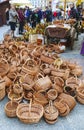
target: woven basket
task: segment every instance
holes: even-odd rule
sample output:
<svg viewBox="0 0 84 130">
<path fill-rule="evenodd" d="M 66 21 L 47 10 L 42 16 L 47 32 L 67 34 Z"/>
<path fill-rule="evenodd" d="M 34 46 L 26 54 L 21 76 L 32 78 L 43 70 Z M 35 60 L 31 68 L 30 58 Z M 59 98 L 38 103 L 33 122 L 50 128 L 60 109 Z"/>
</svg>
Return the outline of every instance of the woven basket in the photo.
<svg viewBox="0 0 84 130">
<path fill-rule="evenodd" d="M 80 87 L 76 89 L 77 95 L 78 97 L 79 95 L 79 97 L 84 99 L 84 86 L 82 87 Z"/>
<path fill-rule="evenodd" d="M 14 84 L 13 86 L 13 90 L 15 94 L 19 94 L 23 93 L 23 87 L 22 87 L 18 84 Z"/>
<path fill-rule="evenodd" d="M 54 63 L 54 59 L 49 57 L 42 54 L 40 58 L 42 62 L 50 64 Z"/>
<path fill-rule="evenodd" d="M 5 88 L 5 81 L 2 79 L 0 79 L 0 100 L 2 100 L 5 96 L 6 95 Z"/>
<path fill-rule="evenodd" d="M 73 69 L 70 73 L 76 76 L 81 76 L 83 72 L 82 68 L 81 67 L 77 65 L 75 68 L 76 69 Z"/>
<path fill-rule="evenodd" d="M 18 104 L 17 102 L 13 101 L 9 101 L 5 106 L 5 112 L 8 117 L 16 117 L 16 111 Z"/>
<path fill-rule="evenodd" d="M 45 94 L 44 95 L 44 91 L 37 91 L 39 92 L 35 92 L 33 95 L 33 99 L 34 103 L 37 103 L 43 105 L 41 106 L 46 106 L 44 105 L 48 104 L 48 100 Z"/>
<path fill-rule="evenodd" d="M 35 83 L 35 87 L 33 88 L 37 91 L 41 90 L 45 90 L 44 91 L 49 89 L 50 88 L 51 88 L 52 83 L 49 77 L 48 76 L 44 77 L 42 75 L 42 78 L 39 78 Z"/>
<path fill-rule="evenodd" d="M 36 62 L 28 58 L 22 67 L 22 71 L 28 74 L 32 75 L 36 75 L 38 72 L 38 68 Z"/>
<path fill-rule="evenodd" d="M 29 124 L 38 123 L 43 115 L 43 109 L 42 105 L 36 104 L 30 104 L 32 103 L 28 104 L 22 103 L 18 105 L 17 110 L 16 112 L 17 116 L 20 120 L 21 121 L 24 123 Z"/>
<path fill-rule="evenodd" d="M 82 104 L 84 104 L 84 98 L 82 98 L 79 96 L 77 96 L 77 101 Z"/>
<path fill-rule="evenodd" d="M 24 95 L 23 93 L 19 94 L 16 94 L 12 91 L 11 90 L 8 94 L 8 98 L 11 100 L 18 102 L 22 102 L 21 101 Z"/>
<path fill-rule="evenodd" d="M 0 58 L 0 76 L 4 76 L 8 73 L 9 69 L 9 65 L 7 61 L 8 60 L 6 60 L 2 58 L 1 60 Z"/>
<path fill-rule="evenodd" d="M 47 93 L 48 98 L 51 100 L 55 100 L 57 98 L 58 94 L 57 90 L 55 89 L 50 89 Z"/>
<path fill-rule="evenodd" d="M 44 117 L 47 122 L 47 123 L 54 124 L 57 120 L 59 113 L 55 106 L 53 105 L 51 99 L 49 102 L 49 105 L 45 106 L 44 109 Z"/>
<path fill-rule="evenodd" d="M 24 90 L 24 99 L 28 100 L 29 101 L 31 99 L 33 99 L 33 91 L 31 90 Z"/>
<path fill-rule="evenodd" d="M 70 111 L 76 106 L 76 102 L 75 98 L 71 96 L 64 93 L 63 93 L 59 95 L 59 99 L 63 99 L 64 102 L 69 106 L 70 110 Z"/>
<path fill-rule="evenodd" d="M 60 99 L 56 99 L 54 102 L 55 107 L 58 109 L 60 117 L 61 116 L 67 116 L 69 114 L 70 110 L 69 106 L 65 103 L 64 104 L 63 99 L 59 100 Z"/>
<path fill-rule="evenodd" d="M 54 79 L 54 83 L 59 86 L 62 87 L 64 87 L 64 80 L 63 79 L 59 77 L 55 77 Z"/>
<path fill-rule="evenodd" d="M 69 70 L 57 69 L 56 70 L 52 70 L 51 73 L 51 75 L 58 77 L 60 77 L 64 79 L 65 81 L 69 76 Z"/>
<path fill-rule="evenodd" d="M 27 48 L 23 48 L 22 50 L 21 48 L 20 55 L 20 60 L 21 62 L 26 60 L 28 58 L 29 54 L 29 52 Z"/>
<path fill-rule="evenodd" d="M 52 86 L 52 88 L 57 90 L 58 94 L 63 93 L 63 87 L 60 86 L 54 83 Z"/>
</svg>

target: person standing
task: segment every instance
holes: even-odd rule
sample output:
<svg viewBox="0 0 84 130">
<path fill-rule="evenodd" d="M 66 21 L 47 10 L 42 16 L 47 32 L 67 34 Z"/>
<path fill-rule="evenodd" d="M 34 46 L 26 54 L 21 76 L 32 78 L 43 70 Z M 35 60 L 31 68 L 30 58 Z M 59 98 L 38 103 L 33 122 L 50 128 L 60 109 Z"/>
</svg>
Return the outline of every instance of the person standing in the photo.
<svg viewBox="0 0 84 130">
<path fill-rule="evenodd" d="M 14 37 L 15 37 L 14 34 L 14 32 L 16 28 L 16 23 L 18 16 L 18 14 L 16 10 L 14 5 L 11 5 L 11 7 L 9 11 L 9 22 L 11 30 L 11 36 Z"/>
<path fill-rule="evenodd" d="M 24 14 L 22 9 L 21 7 L 18 11 L 18 15 L 19 25 L 19 34 L 23 34 L 23 29 L 25 21 L 25 19 Z"/>
<path fill-rule="evenodd" d="M 6 16 L 6 24 L 9 25 L 9 8 L 6 8 L 5 12 Z"/>
</svg>

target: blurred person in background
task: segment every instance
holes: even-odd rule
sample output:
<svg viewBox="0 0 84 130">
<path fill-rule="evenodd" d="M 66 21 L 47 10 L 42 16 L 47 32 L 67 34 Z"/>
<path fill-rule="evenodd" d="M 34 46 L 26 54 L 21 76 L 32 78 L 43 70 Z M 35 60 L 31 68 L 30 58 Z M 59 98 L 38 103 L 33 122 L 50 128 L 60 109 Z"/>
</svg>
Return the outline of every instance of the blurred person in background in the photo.
<svg viewBox="0 0 84 130">
<path fill-rule="evenodd" d="M 14 5 L 11 5 L 11 7 L 9 11 L 9 22 L 11 30 L 11 36 L 14 37 L 15 37 L 14 34 L 14 32 L 16 28 L 16 23 L 18 18 L 18 14 L 16 10 Z"/>
<path fill-rule="evenodd" d="M 19 25 L 19 34 L 23 34 L 23 30 L 25 22 L 25 17 L 24 16 L 23 9 L 21 7 L 18 11 L 18 15 Z"/>
<path fill-rule="evenodd" d="M 52 10 L 48 8 L 48 7 L 47 5 L 45 12 L 46 22 L 52 22 Z"/>
<path fill-rule="evenodd" d="M 6 16 L 6 24 L 9 25 L 9 8 L 6 8 L 5 12 Z"/>
<path fill-rule="evenodd" d="M 30 21 L 30 11 L 29 6 L 28 8 L 26 5 L 24 14 L 26 22 L 29 23 Z"/>
</svg>

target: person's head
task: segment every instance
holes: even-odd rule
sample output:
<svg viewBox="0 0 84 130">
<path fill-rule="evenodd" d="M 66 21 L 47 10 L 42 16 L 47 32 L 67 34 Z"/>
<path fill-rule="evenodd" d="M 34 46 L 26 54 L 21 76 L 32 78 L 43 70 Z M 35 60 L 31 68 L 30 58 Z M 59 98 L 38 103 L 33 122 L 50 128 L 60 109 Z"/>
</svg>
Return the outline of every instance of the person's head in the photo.
<svg viewBox="0 0 84 130">
<path fill-rule="evenodd" d="M 15 10 L 15 6 L 13 5 L 11 5 L 11 9 L 14 10 Z"/>
<path fill-rule="evenodd" d="M 74 8 L 74 3 L 72 3 L 71 5 L 70 3 L 70 8 Z"/>
</svg>

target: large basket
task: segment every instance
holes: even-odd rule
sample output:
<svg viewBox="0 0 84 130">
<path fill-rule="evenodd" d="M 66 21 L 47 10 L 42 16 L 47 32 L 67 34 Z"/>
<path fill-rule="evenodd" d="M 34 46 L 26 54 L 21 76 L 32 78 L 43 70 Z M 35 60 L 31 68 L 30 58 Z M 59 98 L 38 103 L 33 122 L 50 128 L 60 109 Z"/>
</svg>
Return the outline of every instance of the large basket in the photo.
<svg viewBox="0 0 84 130">
<path fill-rule="evenodd" d="M 43 109 L 42 105 L 36 104 L 30 104 L 32 103 L 28 104 L 22 103 L 18 105 L 17 110 L 16 112 L 17 116 L 20 120 L 21 121 L 24 123 L 30 124 L 37 123 L 38 123 L 43 115 Z"/>
<path fill-rule="evenodd" d="M 9 69 L 9 65 L 7 61 L 8 60 L 6 60 L 2 58 L 1 60 L 0 58 L 0 76 L 4 76 L 8 73 Z"/>
<path fill-rule="evenodd" d="M 18 104 L 18 103 L 13 101 L 9 101 L 5 106 L 5 112 L 8 117 L 16 117 L 16 111 Z"/>
<path fill-rule="evenodd" d="M 2 79 L 0 79 L 0 100 L 2 100 L 5 96 L 6 95 L 5 88 L 5 81 Z"/>
</svg>

